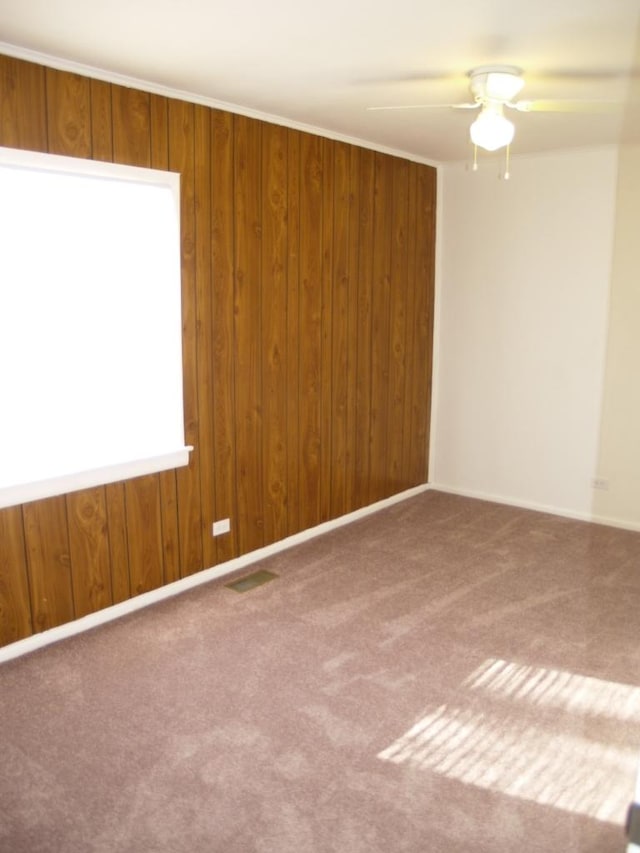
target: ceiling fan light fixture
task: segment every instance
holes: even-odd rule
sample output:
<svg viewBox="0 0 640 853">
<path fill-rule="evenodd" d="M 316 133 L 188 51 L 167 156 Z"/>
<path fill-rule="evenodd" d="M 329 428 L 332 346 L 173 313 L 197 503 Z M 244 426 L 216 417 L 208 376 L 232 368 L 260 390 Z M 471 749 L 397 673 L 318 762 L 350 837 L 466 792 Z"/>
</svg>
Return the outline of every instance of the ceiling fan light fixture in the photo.
<svg viewBox="0 0 640 853">
<path fill-rule="evenodd" d="M 500 112 L 484 109 L 470 127 L 470 136 L 473 144 L 488 151 L 494 151 L 509 145 L 513 139 L 515 131 L 514 124 L 510 121 Z"/>
</svg>

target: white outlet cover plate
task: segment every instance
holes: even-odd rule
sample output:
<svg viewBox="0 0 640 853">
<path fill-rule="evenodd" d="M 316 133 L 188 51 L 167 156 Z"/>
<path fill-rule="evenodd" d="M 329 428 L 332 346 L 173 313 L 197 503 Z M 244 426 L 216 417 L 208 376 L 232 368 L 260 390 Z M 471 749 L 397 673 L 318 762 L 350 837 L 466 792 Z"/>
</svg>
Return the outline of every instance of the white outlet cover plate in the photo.
<svg viewBox="0 0 640 853">
<path fill-rule="evenodd" d="M 213 536 L 217 536 L 221 534 L 226 533 L 230 531 L 230 519 L 228 518 L 214 522 L 212 530 Z"/>
</svg>

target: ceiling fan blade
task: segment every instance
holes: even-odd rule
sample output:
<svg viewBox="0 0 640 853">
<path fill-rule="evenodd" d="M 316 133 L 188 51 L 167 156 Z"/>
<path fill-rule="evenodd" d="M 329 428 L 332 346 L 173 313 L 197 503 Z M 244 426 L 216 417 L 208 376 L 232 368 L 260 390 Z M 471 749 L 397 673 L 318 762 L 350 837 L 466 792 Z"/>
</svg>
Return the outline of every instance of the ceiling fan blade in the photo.
<svg viewBox="0 0 640 853">
<path fill-rule="evenodd" d="M 393 110 L 397 111 L 404 110 L 431 109 L 476 109 L 481 105 L 477 102 L 472 103 L 446 104 L 422 104 L 400 105 L 378 106 L 372 106 L 366 107 L 367 111 L 384 111 Z"/>
<path fill-rule="evenodd" d="M 521 112 L 553 112 L 576 113 L 606 113 L 619 111 L 621 107 L 619 102 L 588 99 L 542 99 L 540 100 L 523 100 L 507 104 L 508 107 L 513 108 Z"/>
<path fill-rule="evenodd" d="M 391 85 L 400 84 L 423 83 L 427 84 L 463 80 L 464 76 L 457 72 L 433 70 L 435 71 L 423 71 L 409 72 L 401 74 L 390 74 L 385 76 L 375 77 L 360 78 L 355 82 L 366 85 Z"/>
<path fill-rule="evenodd" d="M 563 68 L 541 70 L 537 71 L 533 70 L 528 75 L 532 80 L 563 81 L 585 81 L 589 82 L 625 80 L 629 78 L 634 78 L 640 75 L 640 67 L 633 66 L 625 68 L 581 68 Z"/>
</svg>

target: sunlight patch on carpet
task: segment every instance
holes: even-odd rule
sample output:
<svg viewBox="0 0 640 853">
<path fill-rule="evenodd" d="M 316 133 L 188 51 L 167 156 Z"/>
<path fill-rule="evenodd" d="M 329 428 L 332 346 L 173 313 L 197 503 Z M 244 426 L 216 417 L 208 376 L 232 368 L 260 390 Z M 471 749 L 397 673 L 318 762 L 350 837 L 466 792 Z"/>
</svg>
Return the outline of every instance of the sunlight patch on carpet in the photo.
<svg viewBox="0 0 640 853">
<path fill-rule="evenodd" d="M 531 666 L 489 658 L 462 684 L 472 690 L 478 689 L 505 698 L 551 708 L 562 709 L 571 713 L 586 714 L 626 721 L 640 722 L 640 687 L 609 681 L 560 670 Z"/>
<path fill-rule="evenodd" d="M 435 708 L 387 748 L 378 754 L 378 758 L 398 764 L 408 763 L 471 785 L 613 823 L 622 824 L 630 800 L 638 762 L 637 748 L 604 742 L 598 739 L 595 726 L 588 726 L 588 719 L 619 717 L 632 722 L 640 720 L 640 689 L 631 686 L 537 667 L 527 667 L 489 659 L 462 683 L 471 691 L 487 691 L 502 701 L 494 713 L 465 707 L 463 698 L 455 706 L 443 704 Z M 557 721 L 538 725 L 532 718 L 532 706 L 544 706 L 558 711 Z M 585 727 L 578 726 L 567 716 L 575 713 L 585 717 Z"/>
</svg>

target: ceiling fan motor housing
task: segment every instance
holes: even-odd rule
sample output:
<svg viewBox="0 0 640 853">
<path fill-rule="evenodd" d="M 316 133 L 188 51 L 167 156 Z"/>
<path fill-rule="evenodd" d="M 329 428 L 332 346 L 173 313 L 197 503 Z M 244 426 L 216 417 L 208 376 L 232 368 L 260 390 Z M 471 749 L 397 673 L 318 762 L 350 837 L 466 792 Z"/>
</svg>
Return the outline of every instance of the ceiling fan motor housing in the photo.
<svg viewBox="0 0 640 853">
<path fill-rule="evenodd" d="M 471 70 L 468 74 L 470 81 L 470 88 L 476 100 L 484 103 L 488 102 L 509 103 L 516 97 L 524 85 L 524 81 L 522 77 L 522 69 L 515 66 L 501 65 L 481 66 Z"/>
</svg>

